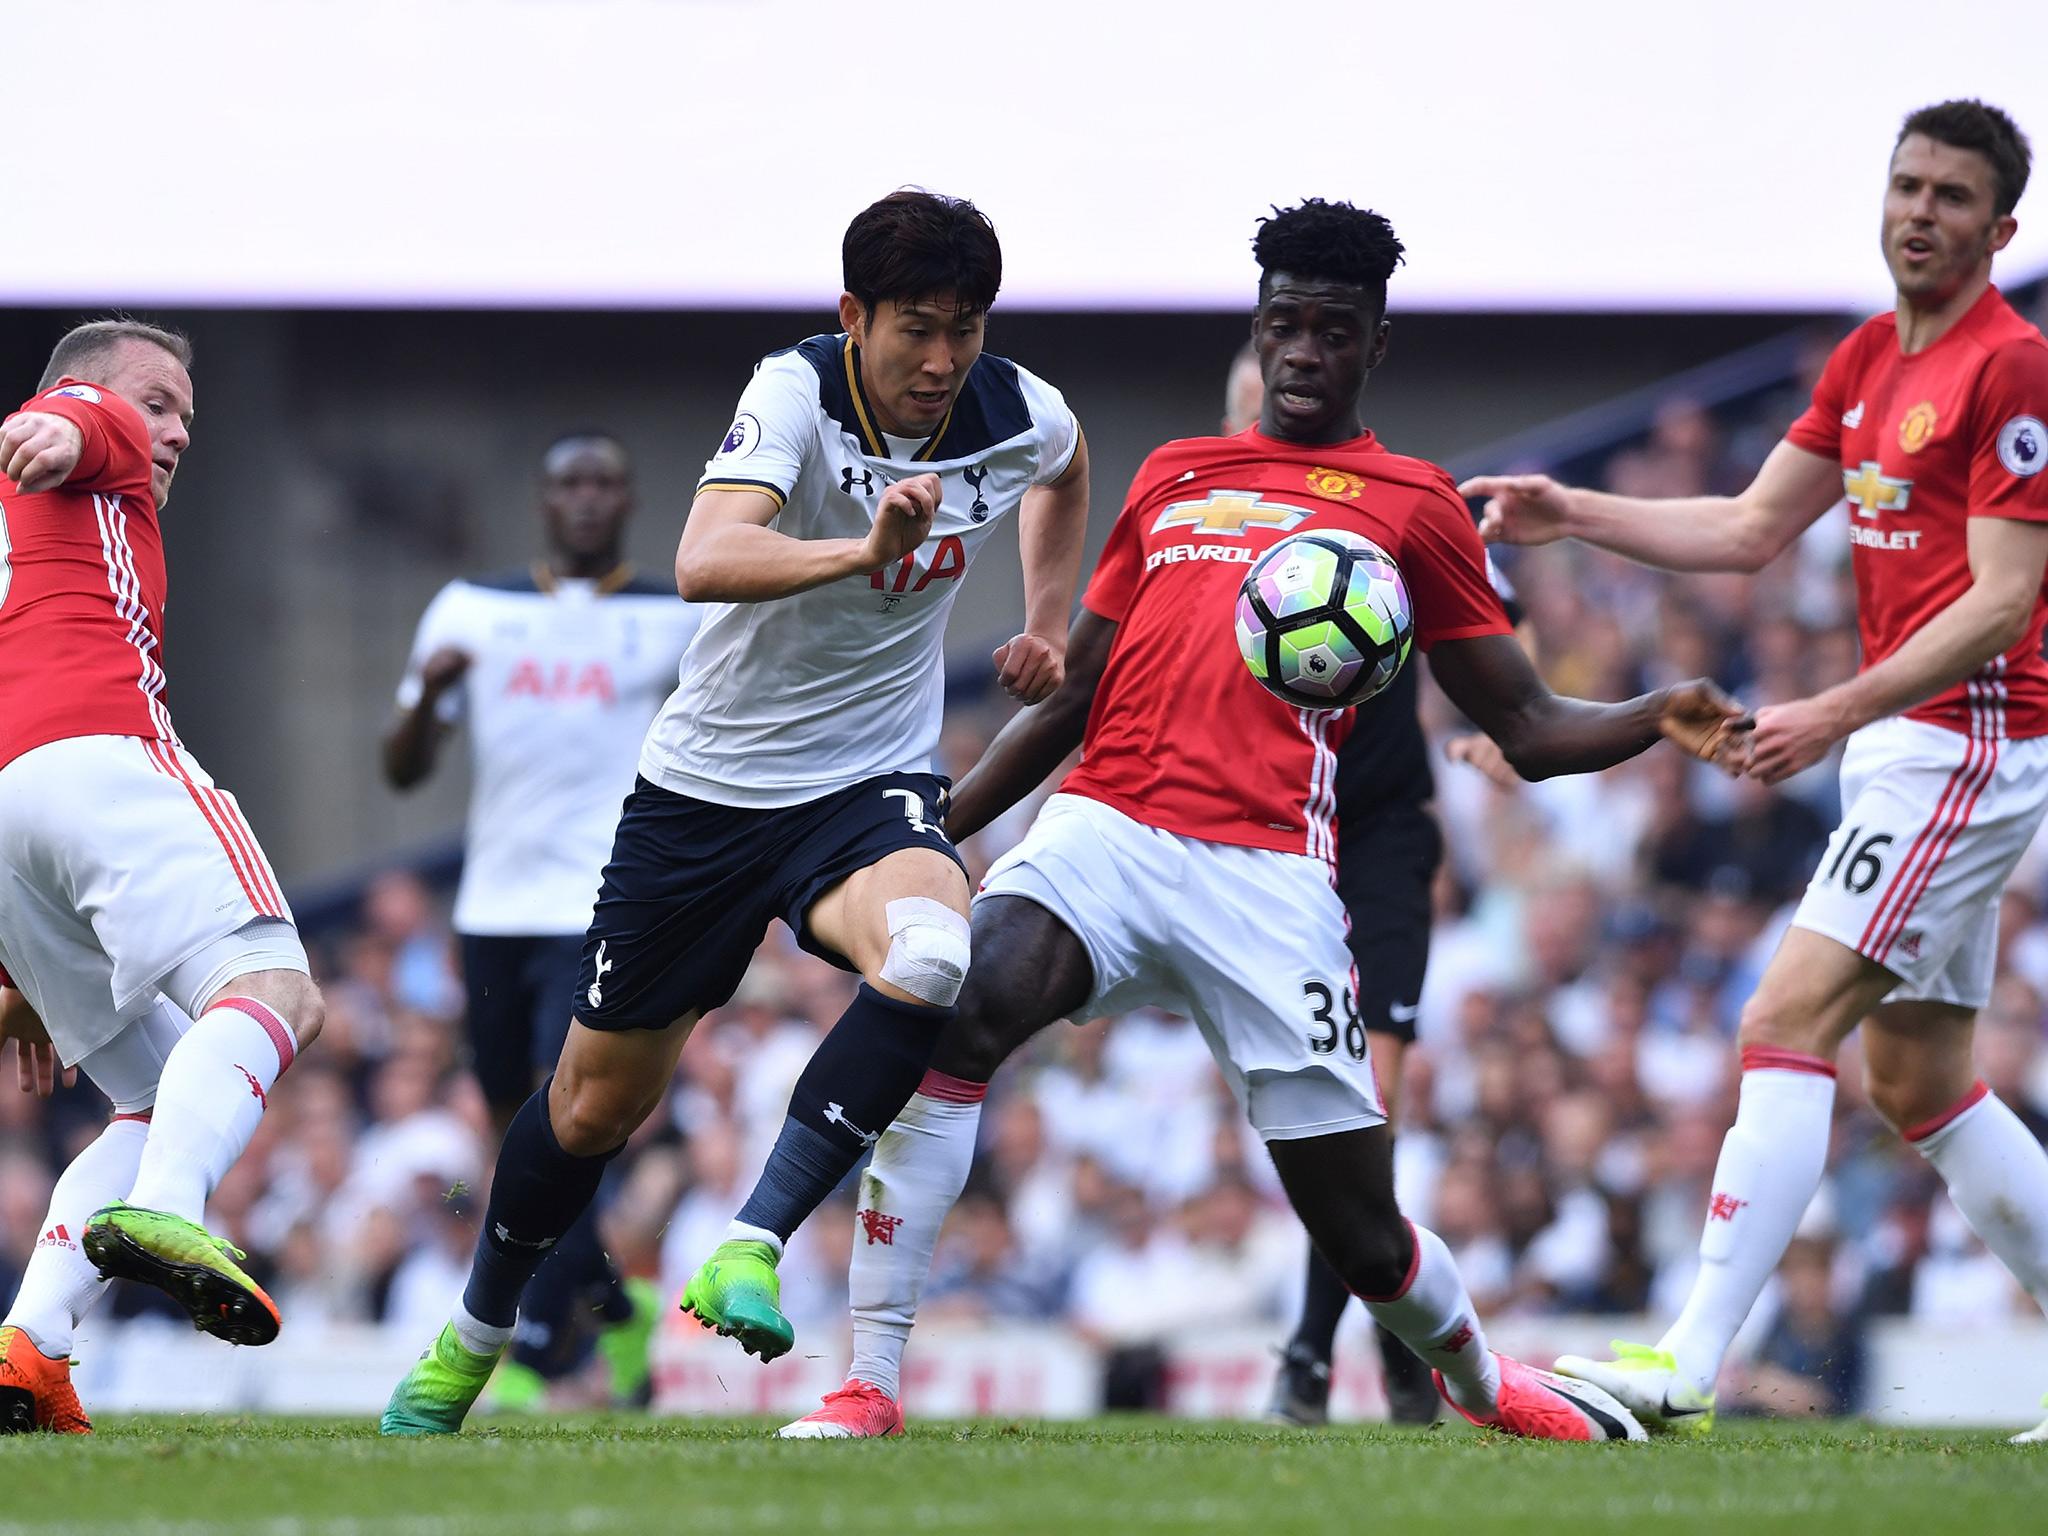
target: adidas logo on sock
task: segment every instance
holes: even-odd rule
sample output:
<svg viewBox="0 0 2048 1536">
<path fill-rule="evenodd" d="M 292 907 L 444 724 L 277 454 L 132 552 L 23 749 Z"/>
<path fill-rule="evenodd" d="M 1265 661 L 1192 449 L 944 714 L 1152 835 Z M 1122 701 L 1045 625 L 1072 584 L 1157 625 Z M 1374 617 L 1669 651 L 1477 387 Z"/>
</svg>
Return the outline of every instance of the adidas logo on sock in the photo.
<svg viewBox="0 0 2048 1536">
<path fill-rule="evenodd" d="M 37 1246 L 47 1246 L 68 1248 L 77 1251 L 78 1245 L 71 1237 L 66 1226 L 60 1223 L 44 1233 Z"/>
</svg>

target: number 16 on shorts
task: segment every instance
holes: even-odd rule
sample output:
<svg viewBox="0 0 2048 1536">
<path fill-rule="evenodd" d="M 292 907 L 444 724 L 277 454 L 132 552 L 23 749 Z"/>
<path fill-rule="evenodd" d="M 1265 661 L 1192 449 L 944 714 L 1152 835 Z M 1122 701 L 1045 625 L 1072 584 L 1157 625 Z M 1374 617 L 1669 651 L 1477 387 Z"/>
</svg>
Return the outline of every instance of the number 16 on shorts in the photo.
<svg viewBox="0 0 2048 1536">
<path fill-rule="evenodd" d="M 1886 852 L 1896 840 L 1893 834 L 1874 830 L 1868 831 L 1860 825 L 1845 827 L 1839 832 L 1823 863 L 1817 884 L 1838 884 L 1852 895 L 1866 895 L 1883 876 Z"/>
</svg>

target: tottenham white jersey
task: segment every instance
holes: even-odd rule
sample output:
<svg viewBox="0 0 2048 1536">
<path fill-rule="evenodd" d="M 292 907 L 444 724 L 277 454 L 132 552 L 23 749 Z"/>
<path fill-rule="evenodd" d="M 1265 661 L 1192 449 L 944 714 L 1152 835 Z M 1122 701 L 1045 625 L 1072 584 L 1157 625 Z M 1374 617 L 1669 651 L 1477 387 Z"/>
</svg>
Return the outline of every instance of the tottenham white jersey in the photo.
<svg viewBox="0 0 2048 1536">
<path fill-rule="evenodd" d="M 648 580 L 570 580 L 538 568 L 497 578 L 452 581 L 435 597 L 421 621 L 398 697 L 403 708 L 418 702 L 425 659 L 444 646 L 459 647 L 473 659 L 460 684 L 443 695 L 438 709 L 444 721 L 468 720 L 473 771 L 464 867 L 452 920 L 460 933 L 498 936 L 581 934 L 588 923 L 623 801 L 632 789 L 637 747 L 675 679 L 701 613 L 664 584 Z"/>
<path fill-rule="evenodd" d="M 940 475 L 944 495 L 929 538 L 910 556 L 890 567 L 761 604 L 710 604 L 675 692 L 648 733 L 639 768 L 646 778 L 674 792 L 726 805 L 772 807 L 803 803 L 879 774 L 933 770 L 943 703 L 942 641 L 946 620 L 975 552 L 1031 486 L 1056 480 L 1072 461 L 1079 430 L 1059 391 L 1008 360 L 983 354 L 953 408 L 929 440 L 908 441 L 883 435 L 865 398 L 854 343 L 841 335 L 816 337 L 764 359 L 741 397 L 738 415 L 697 488 L 757 488 L 777 500 L 776 530 L 804 539 L 866 537 L 881 493 L 894 481 L 930 471 Z"/>
</svg>

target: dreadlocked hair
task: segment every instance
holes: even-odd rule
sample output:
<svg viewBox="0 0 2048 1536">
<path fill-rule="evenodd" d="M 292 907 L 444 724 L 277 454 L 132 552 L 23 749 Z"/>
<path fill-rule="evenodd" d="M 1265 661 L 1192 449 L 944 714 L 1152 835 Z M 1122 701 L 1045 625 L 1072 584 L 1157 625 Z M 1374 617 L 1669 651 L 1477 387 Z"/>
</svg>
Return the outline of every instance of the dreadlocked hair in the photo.
<svg viewBox="0 0 2048 1536">
<path fill-rule="evenodd" d="M 1271 217 L 1261 219 L 1252 242 L 1255 258 L 1262 271 L 1262 286 L 1277 272 L 1344 283 L 1384 293 L 1387 282 L 1404 257 L 1404 248 L 1386 217 L 1348 203 L 1309 198 L 1287 209 L 1275 207 Z"/>
</svg>

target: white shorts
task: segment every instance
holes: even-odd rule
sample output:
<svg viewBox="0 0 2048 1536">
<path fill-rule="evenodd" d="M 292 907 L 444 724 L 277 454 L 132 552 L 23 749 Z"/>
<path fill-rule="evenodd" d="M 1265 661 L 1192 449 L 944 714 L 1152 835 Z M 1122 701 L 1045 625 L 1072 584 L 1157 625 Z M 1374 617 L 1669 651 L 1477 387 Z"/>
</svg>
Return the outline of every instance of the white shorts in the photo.
<svg viewBox="0 0 2048 1536">
<path fill-rule="evenodd" d="M 42 1018 L 63 1061 L 75 1065 L 156 1006 L 160 995 L 193 1014 L 227 981 L 259 969 L 309 969 L 278 883 L 231 795 L 219 789 L 183 748 L 135 737 L 97 736 L 60 740 L 33 749 L 0 768 L 0 962 Z"/>
<path fill-rule="evenodd" d="M 1837 940 L 1901 977 L 1887 1000 L 1940 1002 L 1975 1009 L 1989 1002 L 1994 977 L 2001 892 L 2048 810 L 2048 738 L 1982 740 L 1896 716 L 1863 728 L 1850 737 L 1839 774 L 1844 814 L 1793 918 L 1795 925 Z"/>
<path fill-rule="evenodd" d="M 1094 968 L 1093 988 L 1079 1019 L 1151 1006 L 1192 1016 L 1254 1128 L 1267 1140 L 1308 1138 L 1382 1124 L 1386 1119 L 1356 1003 L 1344 912 L 1325 863 L 1306 855 L 1208 842 L 1153 828 L 1091 798 L 1062 794 L 1051 797 L 1023 841 L 992 866 L 976 898 L 1022 896 L 1052 912 L 1080 939 Z"/>
</svg>

